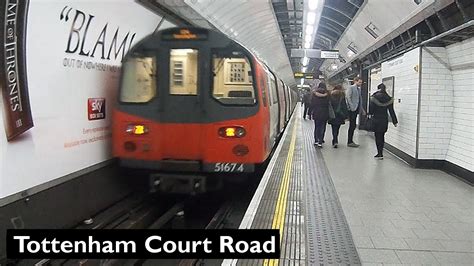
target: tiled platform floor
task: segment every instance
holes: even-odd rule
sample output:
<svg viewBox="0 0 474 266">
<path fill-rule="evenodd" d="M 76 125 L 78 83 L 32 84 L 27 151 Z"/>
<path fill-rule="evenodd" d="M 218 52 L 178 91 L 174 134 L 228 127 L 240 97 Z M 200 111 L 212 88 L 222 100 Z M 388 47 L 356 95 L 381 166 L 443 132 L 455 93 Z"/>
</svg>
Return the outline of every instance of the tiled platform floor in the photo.
<svg viewBox="0 0 474 266">
<path fill-rule="evenodd" d="M 377 161 L 372 158 L 376 152 L 374 140 L 370 133 L 356 131 L 355 141 L 362 145 L 358 148 L 351 148 L 341 144 L 337 150 L 327 144 L 323 147 L 322 152 L 340 200 L 361 260 L 364 265 L 379 264 L 411 264 L 474 265 L 474 188 L 452 176 L 437 170 L 414 169 L 386 151 L 384 161 Z M 341 128 L 340 144 L 346 143 L 348 124 Z M 326 132 L 326 143 L 330 143 L 332 138 L 330 125 Z M 313 121 L 302 120 L 303 126 L 313 126 Z"/>
<path fill-rule="evenodd" d="M 239 228 L 265 229 L 269 228 L 280 229 L 281 235 L 281 252 L 279 260 L 226 260 L 222 265 L 327 265 L 331 264 L 354 265 L 360 264 L 360 260 L 334 186 L 320 150 L 316 149 L 308 138 L 312 133 L 312 129 L 301 120 L 299 107 L 296 114 L 281 141 L 267 169 Z"/>
</svg>

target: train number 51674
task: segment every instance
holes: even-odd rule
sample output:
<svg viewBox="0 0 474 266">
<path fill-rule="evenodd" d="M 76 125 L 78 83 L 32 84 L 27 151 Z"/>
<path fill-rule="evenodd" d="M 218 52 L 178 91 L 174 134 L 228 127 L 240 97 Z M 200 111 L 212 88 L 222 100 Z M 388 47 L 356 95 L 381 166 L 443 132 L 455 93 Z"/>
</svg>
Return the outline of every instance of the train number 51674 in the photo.
<svg viewBox="0 0 474 266">
<path fill-rule="evenodd" d="M 234 163 L 215 163 L 214 168 L 214 172 L 244 172 L 244 164 Z"/>
</svg>

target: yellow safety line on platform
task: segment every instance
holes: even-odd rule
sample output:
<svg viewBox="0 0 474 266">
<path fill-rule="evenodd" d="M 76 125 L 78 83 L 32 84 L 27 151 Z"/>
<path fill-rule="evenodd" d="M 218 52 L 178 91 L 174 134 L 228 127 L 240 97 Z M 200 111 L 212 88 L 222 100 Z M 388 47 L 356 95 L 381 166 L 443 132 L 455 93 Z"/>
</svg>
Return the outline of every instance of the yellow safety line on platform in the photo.
<svg viewBox="0 0 474 266">
<path fill-rule="evenodd" d="M 289 148 L 288 155 L 285 165 L 284 173 L 280 187 L 279 194 L 275 211 L 272 225 L 272 229 L 279 229 L 280 233 L 280 247 L 282 241 L 285 219 L 289 186 L 291 177 L 293 156 L 294 154 L 296 139 L 296 129 L 298 125 L 298 121 L 297 119 L 292 132 L 292 136 Z M 278 259 L 273 259 L 269 260 L 267 259 L 263 261 L 265 266 L 277 266 L 279 261 Z"/>
</svg>

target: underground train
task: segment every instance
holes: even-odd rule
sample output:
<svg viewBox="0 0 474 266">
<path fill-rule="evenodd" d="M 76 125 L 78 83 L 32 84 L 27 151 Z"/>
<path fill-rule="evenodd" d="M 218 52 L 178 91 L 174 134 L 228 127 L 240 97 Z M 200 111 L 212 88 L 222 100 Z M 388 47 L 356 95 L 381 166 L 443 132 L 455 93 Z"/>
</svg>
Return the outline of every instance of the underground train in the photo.
<svg viewBox="0 0 474 266">
<path fill-rule="evenodd" d="M 203 192 L 220 183 L 224 177 L 230 178 L 254 172 L 256 168 L 268 159 L 280 135 L 288 122 L 297 102 L 297 93 L 291 89 L 264 64 L 245 48 L 221 33 L 203 28 L 172 28 L 156 32 L 137 43 L 123 59 L 118 101 L 113 113 L 113 155 L 118 158 L 122 167 L 149 170 L 151 185 L 158 190 L 172 192 Z"/>
</svg>

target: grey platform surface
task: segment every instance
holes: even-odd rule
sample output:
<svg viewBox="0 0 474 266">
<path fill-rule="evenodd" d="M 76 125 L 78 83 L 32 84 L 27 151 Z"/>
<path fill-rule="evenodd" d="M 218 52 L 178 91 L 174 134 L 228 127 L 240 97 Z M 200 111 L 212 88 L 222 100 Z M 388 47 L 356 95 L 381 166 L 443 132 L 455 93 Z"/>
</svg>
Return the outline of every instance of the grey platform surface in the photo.
<svg viewBox="0 0 474 266">
<path fill-rule="evenodd" d="M 291 147 L 291 141 L 294 127 L 296 127 L 295 135 L 296 139 L 288 188 L 288 195 L 286 199 L 286 209 L 281 248 L 281 258 L 277 261 L 249 260 L 239 260 L 236 265 L 282 265 L 361 264 L 339 201 L 321 153 L 312 144 L 308 136 L 312 136 L 313 129 L 300 120 L 299 110 L 289 128 L 287 137 L 283 141 L 282 151 L 278 156 L 270 178 L 257 209 L 251 228 L 256 229 L 263 229 L 272 228 L 277 203 L 285 170 L 285 166 Z"/>
<path fill-rule="evenodd" d="M 474 265 L 474 189 L 469 185 L 441 171 L 433 170 L 414 169 L 386 151 L 384 161 L 374 161 L 373 156 L 376 152 L 374 140 L 370 133 L 363 131 L 356 131 L 355 140 L 362 145 L 358 148 L 346 147 L 348 124 L 341 127 L 338 150 L 326 143 L 321 150 L 312 146 L 314 122 L 301 119 L 298 111 L 291 126 L 296 126 L 297 135 L 291 175 L 290 178 L 281 256 L 278 265 L 318 265 L 337 264 L 352 265 L 356 264 L 371 265 L 401 264 L 408 265 Z M 283 144 L 281 153 L 276 161 L 275 166 L 257 209 L 251 228 L 271 228 L 292 134 L 288 134 Z M 262 265 L 265 261 L 249 260 L 238 260 L 237 265 Z M 331 143 L 331 127 L 327 126 L 325 142 Z M 267 265 L 275 265 L 274 263 L 267 261 Z"/>
<path fill-rule="evenodd" d="M 306 191 L 305 195 L 306 211 L 305 215 L 307 223 L 308 245 L 309 250 L 308 255 L 308 261 L 309 265 L 320 264 L 344 264 L 348 265 L 361 264 L 347 223 L 331 177 L 320 149 L 313 146 L 314 140 L 314 130 L 313 121 L 303 121 L 302 127 L 303 137 L 303 150 L 304 156 L 303 165 L 303 169 Z"/>
<path fill-rule="evenodd" d="M 321 151 L 331 174 L 361 260 L 364 265 L 399 264 L 462 265 L 474 265 L 473 241 L 474 237 L 474 189 L 469 185 L 441 171 L 433 170 L 414 169 L 385 150 L 383 162 L 372 159 L 376 152 L 375 143 L 371 133 L 356 130 L 355 141 L 362 145 L 358 148 L 351 148 L 341 144 L 337 150 L 327 145 Z M 341 127 L 340 143 L 346 143 L 348 125 Z M 326 143 L 331 143 L 331 127 L 327 126 Z M 305 125 L 312 126 L 312 122 L 306 121 Z"/>
</svg>

